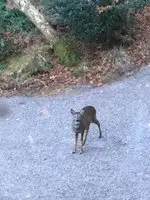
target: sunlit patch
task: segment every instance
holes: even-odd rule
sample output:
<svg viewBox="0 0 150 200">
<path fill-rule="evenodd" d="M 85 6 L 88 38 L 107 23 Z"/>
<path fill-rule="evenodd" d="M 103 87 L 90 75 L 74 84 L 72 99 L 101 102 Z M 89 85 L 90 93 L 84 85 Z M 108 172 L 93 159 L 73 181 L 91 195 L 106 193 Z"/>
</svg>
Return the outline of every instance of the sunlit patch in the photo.
<svg viewBox="0 0 150 200">
<path fill-rule="evenodd" d="M 149 87 L 150 85 L 148 82 L 146 85 L 146 87 Z"/>
<path fill-rule="evenodd" d="M 26 198 L 30 198 L 31 196 L 32 195 L 28 194 L 27 193 Z"/>
<path fill-rule="evenodd" d="M 31 143 L 29 144 L 34 144 L 34 141 L 32 136 L 30 135 L 27 136 L 29 142 Z"/>
<path fill-rule="evenodd" d="M 150 123 L 148 123 L 149 128 L 150 127 Z"/>
<path fill-rule="evenodd" d="M 49 113 L 47 108 L 46 107 L 42 107 L 40 111 L 40 115 L 42 116 L 49 117 Z"/>
</svg>

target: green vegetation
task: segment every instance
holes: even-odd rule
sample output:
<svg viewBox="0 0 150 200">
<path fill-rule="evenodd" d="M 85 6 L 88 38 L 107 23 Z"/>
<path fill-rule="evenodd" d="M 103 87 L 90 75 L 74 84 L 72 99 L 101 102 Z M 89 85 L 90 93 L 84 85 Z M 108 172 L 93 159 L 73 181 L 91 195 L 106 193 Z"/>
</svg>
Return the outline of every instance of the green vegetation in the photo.
<svg viewBox="0 0 150 200">
<path fill-rule="evenodd" d="M 72 47 L 75 46 L 70 40 L 65 39 L 61 39 L 57 41 L 54 46 L 54 54 L 61 60 L 62 64 L 63 64 L 67 67 L 69 67 L 76 66 L 80 61 L 80 54 Z"/>
<path fill-rule="evenodd" d="M 5 69 L 5 65 L 4 64 L 0 64 L 0 74 L 2 71 L 3 73 Z"/>
<path fill-rule="evenodd" d="M 112 0 L 107 0 L 99 1 L 100 3 L 93 3 L 98 1 L 76 0 L 56 0 L 50 1 L 45 0 L 45 5 L 47 9 L 51 11 L 53 8 L 53 12 L 57 13 L 61 16 L 65 23 L 69 24 L 69 33 L 75 37 L 78 40 L 86 42 L 106 42 L 115 43 L 124 41 L 129 36 L 131 36 L 132 29 L 135 22 L 135 11 L 138 9 L 142 9 L 145 5 L 150 3 L 150 0 L 144 0 L 134 1 L 134 0 L 129 3 L 120 3 L 116 5 L 112 4 Z M 96 8 L 97 6 L 101 6 L 103 5 L 112 7 L 100 13 Z M 132 8 L 132 13 L 131 11 Z"/>
<path fill-rule="evenodd" d="M 59 14 L 61 18 L 61 23 L 69 24 L 69 29 L 67 34 L 68 38 L 73 38 L 72 40 L 63 38 L 57 41 L 54 46 L 54 55 L 60 59 L 61 63 L 68 67 L 77 66 L 81 59 L 81 55 L 77 51 L 75 43 L 76 41 L 80 41 L 86 44 L 93 42 L 102 43 L 107 42 L 113 44 L 125 42 L 131 37 L 132 33 L 132 29 L 135 22 L 135 14 L 137 9 L 142 9 L 146 5 L 150 3 L 150 0 L 134 0 L 128 3 L 120 3 L 116 5 L 112 4 L 112 0 L 93 1 L 83 0 L 54 0 L 50 1 L 46 0 L 44 2 L 47 10 L 54 14 Z M 11 38 L 7 37 L 8 32 L 14 33 L 19 32 L 23 32 L 35 34 L 38 32 L 37 29 L 31 21 L 21 12 L 17 10 L 6 10 L 6 0 L 1 0 L 0 3 L 0 61 L 4 60 L 7 56 L 11 57 L 11 54 L 18 53 L 19 48 L 15 46 Z M 49 69 L 53 66 L 46 62 L 43 57 L 39 57 L 35 60 L 38 62 L 36 72 L 34 68 L 34 74 L 44 69 Z M 102 12 L 97 11 L 97 6 L 112 6 Z M 3 65 L 0 65 L 0 71 L 3 71 L 4 69 Z"/>
<path fill-rule="evenodd" d="M 17 10 L 7 10 L 6 7 L 6 0 L 1 0 L 0 3 L 0 33 L 3 33 L 9 31 L 20 31 L 31 32 L 35 33 L 37 30 L 32 22 L 21 12 Z"/>
<path fill-rule="evenodd" d="M 9 55 L 16 53 L 19 49 L 14 45 L 12 40 L 8 37 L 7 36 L 7 32 L 12 32 L 10 33 L 17 32 L 22 32 L 33 33 L 33 34 L 37 33 L 37 30 L 33 24 L 23 13 L 18 11 L 19 10 L 7 10 L 6 7 L 6 0 L 1 0 L 0 3 L 0 61 L 4 59 Z"/>
<path fill-rule="evenodd" d="M 28 52 L 19 53 L 18 55 L 14 55 L 10 57 L 6 60 L 7 62 L 7 66 L 5 70 L 5 74 L 11 76 L 19 77 L 23 75 L 26 76 L 30 76 L 35 75 L 40 72 L 50 70 L 53 66 L 53 61 L 49 59 L 49 54 L 47 53 L 47 49 L 43 44 L 37 51 L 33 51 L 32 49 Z"/>
<path fill-rule="evenodd" d="M 13 52 L 13 48 L 11 44 L 11 41 L 9 40 L 5 40 L 3 34 L 0 34 L 0 60 L 2 60 L 7 56 Z"/>
</svg>

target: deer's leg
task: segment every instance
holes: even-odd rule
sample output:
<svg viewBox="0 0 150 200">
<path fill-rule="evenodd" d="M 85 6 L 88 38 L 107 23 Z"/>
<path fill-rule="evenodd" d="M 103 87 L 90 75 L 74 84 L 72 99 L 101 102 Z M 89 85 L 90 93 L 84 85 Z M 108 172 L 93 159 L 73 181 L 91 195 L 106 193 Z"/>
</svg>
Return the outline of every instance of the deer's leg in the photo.
<svg viewBox="0 0 150 200">
<path fill-rule="evenodd" d="M 85 132 L 81 133 L 81 141 L 80 154 L 84 153 L 83 152 L 83 139 L 84 133 Z"/>
<path fill-rule="evenodd" d="M 89 129 L 86 129 L 84 134 L 84 138 L 83 145 L 84 146 L 86 141 Z"/>
<path fill-rule="evenodd" d="M 77 151 L 77 147 L 78 137 L 78 133 L 75 133 L 75 138 L 74 149 L 72 153 L 75 153 Z"/>
<path fill-rule="evenodd" d="M 93 122 L 94 123 L 98 126 L 99 130 L 99 138 L 103 137 L 102 136 L 102 133 L 100 125 L 100 122 L 96 119 L 94 119 Z"/>
</svg>

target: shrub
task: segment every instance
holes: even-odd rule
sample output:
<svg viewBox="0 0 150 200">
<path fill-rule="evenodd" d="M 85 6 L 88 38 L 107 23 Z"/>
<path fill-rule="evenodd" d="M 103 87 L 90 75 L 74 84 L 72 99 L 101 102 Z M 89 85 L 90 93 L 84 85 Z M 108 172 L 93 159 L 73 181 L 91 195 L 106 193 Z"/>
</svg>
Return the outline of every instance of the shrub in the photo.
<svg viewBox="0 0 150 200">
<path fill-rule="evenodd" d="M 4 64 L 0 64 L 0 73 L 4 71 L 6 66 Z"/>
<path fill-rule="evenodd" d="M 17 48 L 9 38 L 10 37 L 5 37 L 5 34 L 7 34 L 7 32 L 20 32 L 18 31 L 32 32 L 36 33 L 36 29 L 37 30 L 33 24 L 23 13 L 18 11 L 19 10 L 7 10 L 6 7 L 6 0 L 0 0 L 0 61 L 4 59 L 5 59 L 6 56 L 10 55 L 15 52 L 19 50 Z"/>
<path fill-rule="evenodd" d="M 10 40 L 6 40 L 3 35 L 4 34 L 0 34 L 0 62 L 2 60 L 7 56 L 11 54 L 14 50 Z"/>
<path fill-rule="evenodd" d="M 65 22 L 69 24 L 71 34 L 76 37 L 76 39 L 86 42 L 101 41 L 101 42 L 110 41 L 110 42 L 119 41 L 123 39 L 125 35 L 128 35 L 132 29 L 135 17 L 135 11 L 131 15 L 130 8 L 138 9 L 142 8 L 149 3 L 149 0 L 138 0 L 140 1 L 134 0 L 129 3 L 126 2 L 117 4 L 118 5 L 112 4 L 112 0 L 95 1 L 91 0 L 55 0 L 49 4 L 47 3 L 46 5 L 49 10 L 53 9 L 57 13 L 61 15 Z M 96 8 L 98 6 L 111 6 L 111 9 L 107 9 L 103 12 L 99 12 Z"/>
<path fill-rule="evenodd" d="M 65 39 L 61 39 L 57 41 L 54 45 L 54 54 L 61 60 L 62 64 L 63 64 L 68 67 L 76 66 L 80 61 L 80 57 L 79 53 L 77 53 L 73 47 L 76 46 L 69 40 Z"/>
<path fill-rule="evenodd" d="M 33 23 L 21 12 L 17 10 L 7 10 L 6 7 L 6 0 L 1 0 L 0 3 L 0 31 L 1 33 L 7 31 L 20 31 L 33 32 L 37 31 Z"/>
</svg>

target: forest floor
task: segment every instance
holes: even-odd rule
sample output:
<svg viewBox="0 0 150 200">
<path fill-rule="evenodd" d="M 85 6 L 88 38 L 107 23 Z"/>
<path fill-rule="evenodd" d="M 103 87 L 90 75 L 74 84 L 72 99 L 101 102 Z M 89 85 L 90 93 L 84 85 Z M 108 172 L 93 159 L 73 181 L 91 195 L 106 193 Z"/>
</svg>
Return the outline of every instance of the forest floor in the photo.
<svg viewBox="0 0 150 200">
<path fill-rule="evenodd" d="M 0 79 L 0 96 L 25 95 L 52 95 L 61 92 L 68 91 L 72 90 L 72 85 L 88 84 L 94 87 L 99 87 L 106 83 L 109 83 L 115 80 L 117 80 L 125 74 L 129 75 L 143 67 L 150 64 L 150 6 L 146 6 L 142 12 L 137 13 L 136 18 L 137 21 L 136 32 L 134 39 L 131 45 L 127 47 L 114 48 L 111 50 L 105 49 L 100 46 L 95 47 L 90 49 L 84 49 L 84 55 L 85 55 L 81 64 L 78 68 L 66 68 L 60 63 L 58 59 L 55 59 L 54 67 L 50 70 L 39 73 L 33 76 L 30 80 L 24 81 L 5 78 L 1 72 Z M 32 37 L 26 36 L 23 38 L 21 37 L 20 41 L 21 45 L 23 45 L 28 48 L 33 45 L 39 45 L 43 41 L 42 36 L 36 36 Z M 19 41 L 17 34 L 16 36 L 16 40 Z"/>
</svg>

